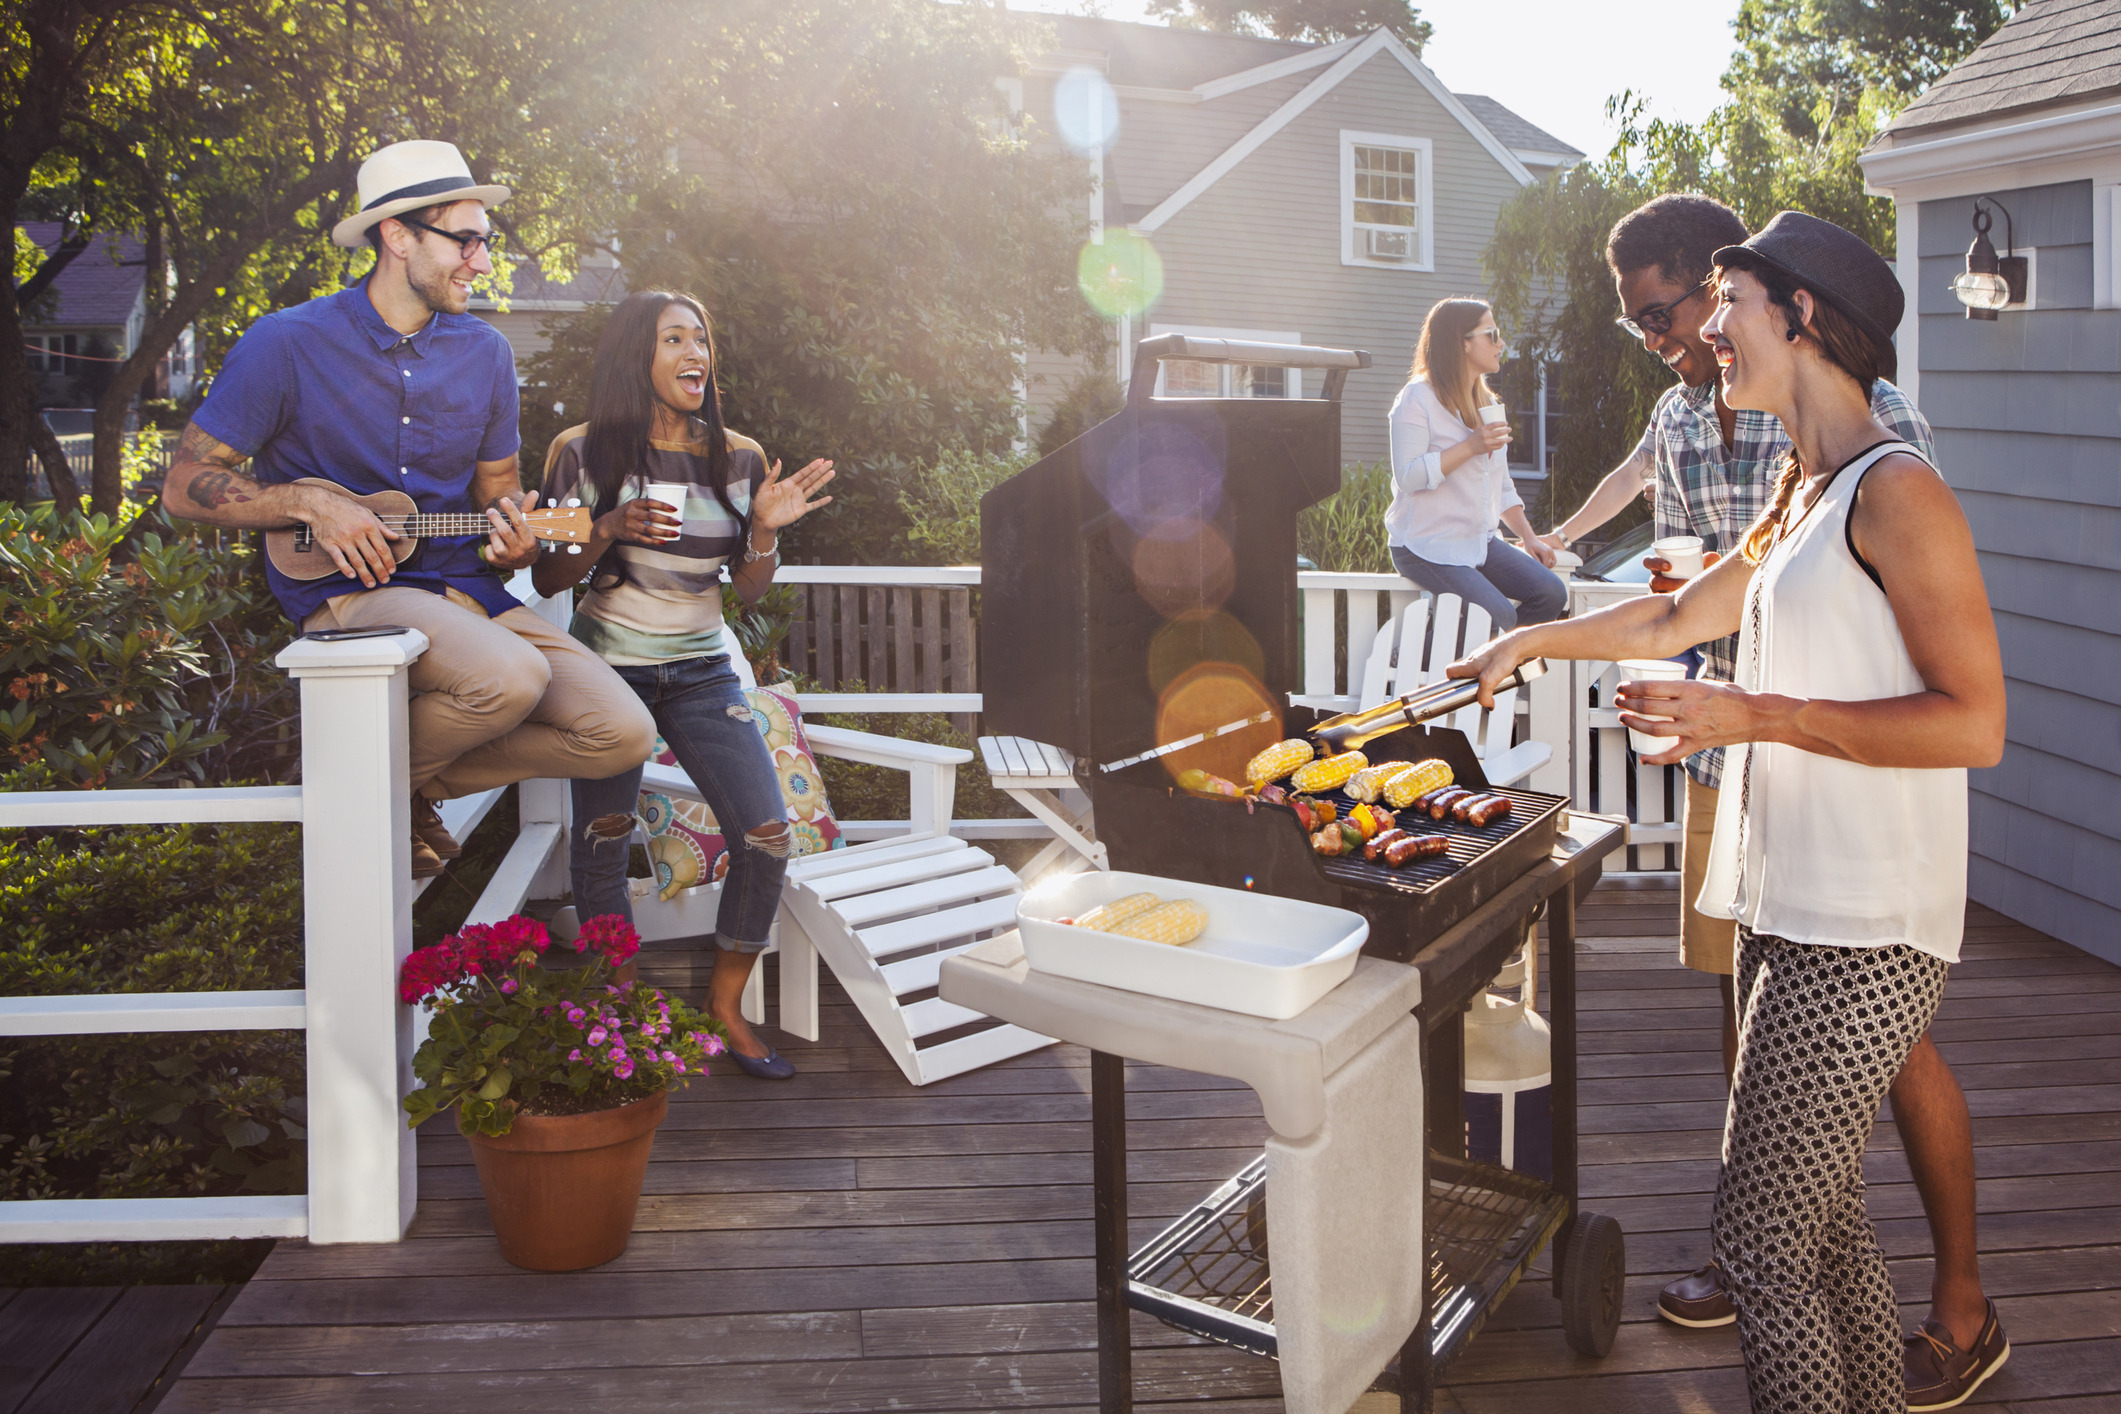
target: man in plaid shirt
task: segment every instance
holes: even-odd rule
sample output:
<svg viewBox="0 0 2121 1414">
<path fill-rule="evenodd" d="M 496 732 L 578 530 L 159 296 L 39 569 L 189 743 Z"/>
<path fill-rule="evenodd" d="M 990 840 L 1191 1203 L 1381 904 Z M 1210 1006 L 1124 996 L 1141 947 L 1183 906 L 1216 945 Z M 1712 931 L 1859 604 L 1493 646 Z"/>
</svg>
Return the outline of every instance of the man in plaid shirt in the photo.
<svg viewBox="0 0 2121 1414">
<path fill-rule="evenodd" d="M 1558 549 L 1610 519 L 1639 491 L 1653 496 L 1656 536 L 1699 536 L 1709 564 L 1734 550 L 1768 505 L 1791 442 L 1777 419 L 1757 410 L 1731 409 L 1723 402 L 1718 366 L 1699 329 L 1713 315 L 1712 255 L 1719 247 L 1744 243 L 1749 233 L 1733 211 L 1703 195 L 1666 195 L 1623 217 L 1610 234 L 1607 254 L 1625 313 L 1619 321 L 1676 374 L 1677 382 L 1661 396 L 1634 451 L 1548 540 Z M 1975 1257 L 1972 1152 L 1965 1100 L 1943 1059 L 1925 1036 L 1892 1089 L 1894 1112 L 1931 1220 L 1938 1259 L 1933 1294 L 1934 1320 L 1950 1327 L 1960 1350 L 1970 1349 L 1986 1311 Z M 1714 827 L 1724 753 L 1719 747 L 1688 757 L 1682 868 L 1682 962 L 1722 978 L 1725 1068 L 1728 1076 L 1738 1049 L 1734 989 L 1735 922 L 1703 916 L 1695 909 Z M 1664 1288 L 1659 1315 L 1685 1327 L 1727 1325 L 1736 1317 L 1713 1264 Z M 1934 461 L 1931 427 L 1904 393 L 1882 378 L 1875 383 L 1871 410 L 1882 424 Z M 1700 678 L 1734 681 L 1736 635 L 1701 645 Z M 1910 1364 L 1909 1409 L 1945 1408 L 1930 1380 Z M 1653 592 L 1676 592 L 1684 582 L 1664 576 L 1670 564 L 1652 558 Z"/>
</svg>

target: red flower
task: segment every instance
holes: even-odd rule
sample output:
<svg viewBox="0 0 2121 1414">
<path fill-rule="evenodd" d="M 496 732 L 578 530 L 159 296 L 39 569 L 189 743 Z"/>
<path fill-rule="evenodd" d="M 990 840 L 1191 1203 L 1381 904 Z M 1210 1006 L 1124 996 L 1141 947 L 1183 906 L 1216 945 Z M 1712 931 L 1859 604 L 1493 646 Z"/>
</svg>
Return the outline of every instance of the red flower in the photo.
<svg viewBox="0 0 2121 1414">
<path fill-rule="evenodd" d="M 637 931 L 620 914 L 609 914 L 592 919 L 583 924 L 575 943 L 576 951 L 588 951 L 592 946 L 615 968 L 621 966 L 639 951 L 640 941 Z"/>
<path fill-rule="evenodd" d="M 446 940 L 415 951 L 408 956 L 401 970 L 400 999 L 407 1004 L 416 1004 L 436 991 L 462 980 L 465 962 L 451 945 L 451 940 Z"/>
</svg>

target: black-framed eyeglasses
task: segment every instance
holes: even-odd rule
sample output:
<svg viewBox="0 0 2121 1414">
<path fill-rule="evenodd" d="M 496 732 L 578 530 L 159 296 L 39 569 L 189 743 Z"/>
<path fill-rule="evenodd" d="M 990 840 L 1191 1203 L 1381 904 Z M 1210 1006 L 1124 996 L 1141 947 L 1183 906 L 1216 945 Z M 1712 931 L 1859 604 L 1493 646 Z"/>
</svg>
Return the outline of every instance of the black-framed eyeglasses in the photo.
<svg viewBox="0 0 2121 1414">
<path fill-rule="evenodd" d="M 444 230 L 423 222 L 400 216 L 395 218 L 403 225 L 440 236 L 458 244 L 461 259 L 466 262 L 475 257 L 482 245 L 492 254 L 499 255 L 503 239 L 499 231 L 479 232 L 453 232 Z"/>
<path fill-rule="evenodd" d="M 1663 336 L 1671 331 L 1675 310 L 1712 284 L 1713 276 L 1705 279 L 1685 295 L 1662 304 L 1646 307 L 1633 316 L 1624 315 L 1616 318 L 1615 323 L 1639 339 L 1645 340 L 1652 335 Z"/>
</svg>

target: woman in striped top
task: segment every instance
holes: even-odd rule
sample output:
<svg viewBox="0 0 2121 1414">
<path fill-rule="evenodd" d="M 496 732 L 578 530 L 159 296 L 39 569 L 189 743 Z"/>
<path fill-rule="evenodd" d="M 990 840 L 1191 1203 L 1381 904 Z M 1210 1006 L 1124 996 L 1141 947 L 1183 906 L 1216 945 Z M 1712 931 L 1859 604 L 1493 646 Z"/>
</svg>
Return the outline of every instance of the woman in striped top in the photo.
<svg viewBox="0 0 2121 1414">
<path fill-rule="evenodd" d="M 759 1078 L 788 1078 L 795 1069 L 754 1034 L 739 1012 L 742 989 L 768 940 L 793 840 L 778 779 L 729 659 L 722 621 L 720 581 L 723 567 L 745 602 L 755 602 L 772 583 L 779 530 L 832 499 L 815 495 L 834 475 L 830 461 L 816 460 L 784 479 L 756 442 L 727 430 L 721 419 L 709 322 L 697 299 L 667 290 L 632 293 L 613 311 L 598 345 L 587 423 L 559 434 L 547 457 L 543 495 L 550 505 L 577 500 L 598 512 L 587 554 L 541 556 L 533 572 L 539 593 L 556 596 L 590 576 L 570 631 L 613 666 L 653 713 L 660 732 L 732 843 L 717 919 L 718 961 L 710 983 L 708 1010 L 726 1028 L 737 1064 Z M 571 868 L 577 916 L 631 915 L 626 866 L 642 769 L 573 784 L 573 813 L 581 828 L 571 842 Z M 650 484 L 683 486 L 682 505 L 646 495 Z"/>
</svg>

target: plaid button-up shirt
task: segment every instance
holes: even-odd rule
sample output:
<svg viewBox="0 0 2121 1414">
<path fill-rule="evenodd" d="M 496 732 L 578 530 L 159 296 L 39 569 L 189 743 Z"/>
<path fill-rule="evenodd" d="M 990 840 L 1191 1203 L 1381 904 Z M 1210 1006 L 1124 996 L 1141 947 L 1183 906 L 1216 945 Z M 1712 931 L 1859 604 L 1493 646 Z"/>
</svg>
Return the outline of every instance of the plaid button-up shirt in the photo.
<svg viewBox="0 0 2121 1414">
<path fill-rule="evenodd" d="M 1729 555 L 1768 506 L 1789 440 L 1777 418 L 1758 410 L 1736 409 L 1733 444 L 1725 449 L 1714 406 L 1715 383 L 1699 389 L 1676 384 L 1659 399 L 1635 455 L 1654 460 L 1656 481 L 1655 528 L 1657 537 L 1699 535 L 1706 550 Z M 1931 426 L 1904 393 L 1882 378 L 1874 383 L 1871 405 L 1877 419 L 1934 462 Z M 1736 634 L 1700 645 L 1703 661 L 1698 678 L 1734 681 Z M 1724 749 L 1716 748 L 1689 756 L 1686 769 L 1703 786 L 1720 786 Z"/>
</svg>

